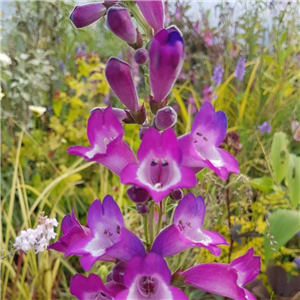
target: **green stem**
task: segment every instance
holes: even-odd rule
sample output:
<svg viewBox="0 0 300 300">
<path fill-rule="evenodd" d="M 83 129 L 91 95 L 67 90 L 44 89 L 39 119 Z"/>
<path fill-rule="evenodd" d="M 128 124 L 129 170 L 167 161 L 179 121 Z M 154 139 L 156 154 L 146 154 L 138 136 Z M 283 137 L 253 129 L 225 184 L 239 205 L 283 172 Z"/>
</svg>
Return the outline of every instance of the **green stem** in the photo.
<svg viewBox="0 0 300 300">
<path fill-rule="evenodd" d="M 153 201 L 151 204 L 149 216 L 149 229 L 150 243 L 152 246 L 155 236 L 155 206 Z"/>
<path fill-rule="evenodd" d="M 146 242 L 149 246 L 149 234 L 148 225 L 149 227 L 148 220 L 148 215 L 144 215 L 141 217 L 143 217 L 144 233 Z"/>
<path fill-rule="evenodd" d="M 164 213 L 164 209 L 163 204 L 165 202 L 165 198 L 164 200 L 160 202 L 160 207 L 159 216 L 157 228 L 156 235 L 158 235 L 161 229 L 162 225 L 162 217 Z"/>
</svg>

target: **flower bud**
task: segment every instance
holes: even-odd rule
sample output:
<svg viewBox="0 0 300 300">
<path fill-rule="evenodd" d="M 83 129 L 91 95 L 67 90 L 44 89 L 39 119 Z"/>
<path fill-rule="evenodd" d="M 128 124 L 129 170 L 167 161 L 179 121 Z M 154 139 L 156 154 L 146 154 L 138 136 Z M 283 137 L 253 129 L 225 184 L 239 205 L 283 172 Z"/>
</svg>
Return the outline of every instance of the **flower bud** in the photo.
<svg viewBox="0 0 300 300">
<path fill-rule="evenodd" d="M 106 64 L 105 75 L 107 80 L 110 86 L 113 91 L 123 104 L 127 107 L 132 111 L 139 111 L 140 107 L 138 100 L 138 96 L 133 81 L 129 64 L 112 56 Z"/>
<path fill-rule="evenodd" d="M 184 195 L 182 189 L 174 189 L 170 194 L 171 199 L 177 201 L 181 200 L 182 199 Z"/>
<path fill-rule="evenodd" d="M 137 50 L 136 50 L 134 55 L 134 59 L 136 63 L 140 65 L 144 65 L 148 60 L 148 51 L 145 49 L 141 48 Z"/>
<path fill-rule="evenodd" d="M 167 29 L 163 29 L 154 36 L 149 49 L 149 66 L 150 84 L 153 95 L 154 101 L 158 103 L 164 100 L 171 90 L 182 68 L 184 57 L 184 41 L 180 32 L 175 26 L 172 26 Z"/>
<path fill-rule="evenodd" d="M 149 211 L 149 201 L 142 203 L 138 203 L 136 204 L 136 208 L 139 214 L 147 214 Z"/>
<path fill-rule="evenodd" d="M 151 1 L 147 1 L 143 0 L 144 1 L 136 1 L 137 4 L 141 12 L 148 23 L 155 31 L 157 31 L 163 28 L 164 24 L 164 19 L 165 15 L 164 10 L 164 4 L 162 0 Z"/>
<path fill-rule="evenodd" d="M 148 124 L 143 124 L 140 129 L 139 132 L 139 137 L 142 141 L 144 135 L 149 128 L 151 128 L 151 125 L 147 123 Z"/>
<path fill-rule="evenodd" d="M 136 29 L 131 19 L 131 17 L 127 9 L 122 7 L 119 7 L 113 6 L 108 9 L 107 14 L 106 24 L 107 28 L 117 36 L 129 44 L 133 44 L 135 43 L 137 38 L 137 34 Z"/>
<path fill-rule="evenodd" d="M 70 19 L 76 28 L 81 28 L 89 25 L 100 19 L 106 12 L 106 8 L 102 3 L 96 2 L 97 3 L 85 4 L 87 5 L 76 6 L 73 10 L 70 16 Z"/>
<path fill-rule="evenodd" d="M 169 106 L 167 106 L 158 110 L 154 120 L 155 126 L 158 130 L 162 131 L 166 130 L 174 125 L 177 121 L 177 114 L 173 108 Z"/>
<path fill-rule="evenodd" d="M 131 201 L 132 201 L 139 204 L 142 203 L 146 202 L 149 198 L 149 193 L 144 189 L 137 186 L 131 186 L 131 187 L 127 189 L 127 194 Z"/>
</svg>

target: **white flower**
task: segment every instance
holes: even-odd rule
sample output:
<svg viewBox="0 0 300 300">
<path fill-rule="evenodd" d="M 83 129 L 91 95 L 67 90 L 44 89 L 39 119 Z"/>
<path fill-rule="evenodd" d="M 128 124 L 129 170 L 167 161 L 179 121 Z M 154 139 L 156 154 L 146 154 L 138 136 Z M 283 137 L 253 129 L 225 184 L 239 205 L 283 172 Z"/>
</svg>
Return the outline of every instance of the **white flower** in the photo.
<svg viewBox="0 0 300 300">
<path fill-rule="evenodd" d="M 38 116 L 42 116 L 47 110 L 47 108 L 45 107 L 30 105 L 28 106 L 29 110 L 38 114 Z"/>
<path fill-rule="evenodd" d="M 39 225 L 34 229 L 30 228 L 26 230 L 22 230 L 20 234 L 16 239 L 14 244 L 13 244 L 16 250 L 21 250 L 25 252 L 31 249 L 34 249 L 36 253 L 44 251 L 45 247 L 47 247 L 51 239 L 55 238 L 56 234 L 53 228 L 58 226 L 58 222 L 55 218 L 51 219 L 41 216 L 39 219 Z"/>
<path fill-rule="evenodd" d="M 0 53 L 0 64 L 4 66 L 7 66 L 12 64 L 11 58 L 7 55 L 3 53 Z"/>
</svg>

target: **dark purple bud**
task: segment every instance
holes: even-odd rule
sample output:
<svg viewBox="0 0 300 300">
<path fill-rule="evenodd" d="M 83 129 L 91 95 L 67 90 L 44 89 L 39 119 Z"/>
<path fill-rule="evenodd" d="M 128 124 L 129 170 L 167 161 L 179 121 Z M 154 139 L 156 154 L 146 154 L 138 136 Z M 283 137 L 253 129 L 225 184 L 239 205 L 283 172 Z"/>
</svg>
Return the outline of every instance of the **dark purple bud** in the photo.
<svg viewBox="0 0 300 300">
<path fill-rule="evenodd" d="M 140 107 L 138 100 L 138 96 L 134 84 L 131 74 L 130 66 L 129 64 L 114 57 L 111 57 L 106 65 L 105 74 L 107 80 L 110 86 L 113 91 L 123 104 L 127 107 L 132 111 L 139 111 Z"/>
<path fill-rule="evenodd" d="M 142 141 L 144 135 L 149 128 L 151 128 L 151 125 L 149 124 L 146 124 L 142 125 L 139 131 L 139 137 Z"/>
<path fill-rule="evenodd" d="M 136 29 L 131 19 L 131 17 L 127 9 L 122 7 L 119 7 L 113 6 L 108 9 L 107 14 L 106 24 L 107 28 L 117 36 L 128 43 L 129 44 L 133 44 L 135 43 L 137 38 L 137 34 Z"/>
<path fill-rule="evenodd" d="M 81 28 L 89 25 L 100 19 L 106 13 L 106 9 L 104 5 L 102 3 L 96 2 L 97 3 L 85 4 L 87 5 L 76 6 L 73 10 L 70 16 L 70 19 L 76 28 Z"/>
<path fill-rule="evenodd" d="M 147 214 L 149 211 L 149 201 L 142 203 L 140 203 L 136 204 L 136 208 L 139 214 Z"/>
<path fill-rule="evenodd" d="M 164 19 L 165 15 L 164 10 L 164 4 L 162 0 L 157 0 L 159 1 L 136 1 L 137 4 L 141 12 L 148 23 L 155 31 L 158 31 L 164 27 Z"/>
<path fill-rule="evenodd" d="M 116 282 L 120 284 L 124 285 L 124 274 L 126 269 L 127 263 L 125 262 L 119 262 L 113 267 L 112 272 L 112 279 Z"/>
<path fill-rule="evenodd" d="M 173 190 L 170 194 L 171 199 L 172 199 L 176 201 L 178 201 L 182 199 L 184 195 L 182 190 L 180 189 L 177 189 Z"/>
<path fill-rule="evenodd" d="M 158 110 L 154 120 L 155 127 L 159 130 L 162 131 L 166 130 L 174 125 L 177 121 L 177 114 L 175 110 L 171 107 L 169 106 L 167 106 Z"/>
<path fill-rule="evenodd" d="M 134 59 L 136 63 L 140 65 L 144 65 L 148 60 L 148 51 L 145 49 L 141 48 L 137 50 L 136 51 L 134 55 Z"/>
<path fill-rule="evenodd" d="M 163 29 L 157 33 L 150 44 L 149 53 L 149 62 L 150 84 L 153 95 L 154 101 L 158 103 L 165 99 L 171 90 L 182 68 L 184 57 L 184 41 L 180 32 L 175 26 L 173 26 L 167 29 Z"/>
<path fill-rule="evenodd" d="M 146 202 L 149 198 L 150 196 L 148 192 L 144 189 L 140 187 L 136 186 L 131 186 L 131 187 L 127 189 L 127 194 L 131 201 L 132 201 L 139 204 L 142 203 Z"/>
</svg>

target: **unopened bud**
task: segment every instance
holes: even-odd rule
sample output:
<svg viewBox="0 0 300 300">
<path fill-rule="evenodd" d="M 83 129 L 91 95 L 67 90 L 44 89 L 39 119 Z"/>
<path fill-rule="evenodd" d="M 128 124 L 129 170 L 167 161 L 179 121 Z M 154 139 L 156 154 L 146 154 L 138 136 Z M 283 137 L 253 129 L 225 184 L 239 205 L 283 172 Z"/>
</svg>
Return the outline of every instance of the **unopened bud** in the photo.
<svg viewBox="0 0 300 300">
<path fill-rule="evenodd" d="M 138 203 L 136 204 L 136 208 L 138 212 L 138 213 L 143 214 L 147 214 L 149 211 L 149 201 L 142 203 Z"/>
<path fill-rule="evenodd" d="M 184 195 L 182 190 L 180 189 L 174 189 L 170 194 L 171 199 L 174 199 L 172 200 L 178 201 L 182 199 Z"/>
<path fill-rule="evenodd" d="M 134 55 L 134 59 L 136 63 L 140 65 L 144 65 L 148 60 L 148 51 L 145 49 L 141 48 L 137 50 L 136 51 Z"/>
<path fill-rule="evenodd" d="M 136 203 L 142 203 L 148 200 L 149 198 L 149 193 L 144 189 L 137 186 L 131 186 L 131 187 L 127 189 L 127 194 L 131 201 L 135 202 Z"/>
<path fill-rule="evenodd" d="M 165 130 L 173 126 L 177 121 L 177 114 L 173 108 L 169 106 L 167 106 L 158 110 L 154 120 L 155 126 L 159 131 Z"/>
</svg>

